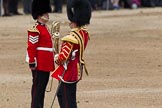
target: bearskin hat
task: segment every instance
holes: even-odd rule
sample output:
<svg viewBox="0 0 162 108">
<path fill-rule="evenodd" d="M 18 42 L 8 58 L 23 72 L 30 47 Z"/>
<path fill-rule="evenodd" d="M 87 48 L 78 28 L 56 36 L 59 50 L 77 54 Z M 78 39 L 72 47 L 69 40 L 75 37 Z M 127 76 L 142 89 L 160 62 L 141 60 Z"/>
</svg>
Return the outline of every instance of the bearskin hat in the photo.
<svg viewBox="0 0 162 108">
<path fill-rule="evenodd" d="M 32 16 L 35 21 L 38 17 L 39 16 L 45 14 L 43 13 L 47 13 L 51 12 L 50 0 L 33 0 L 32 5 Z"/>
<path fill-rule="evenodd" d="M 87 0 L 67 0 L 67 14 L 68 18 L 71 22 L 75 22 L 78 26 L 81 26 L 86 25 L 90 23 L 91 15 L 91 5 L 89 1 Z"/>
</svg>

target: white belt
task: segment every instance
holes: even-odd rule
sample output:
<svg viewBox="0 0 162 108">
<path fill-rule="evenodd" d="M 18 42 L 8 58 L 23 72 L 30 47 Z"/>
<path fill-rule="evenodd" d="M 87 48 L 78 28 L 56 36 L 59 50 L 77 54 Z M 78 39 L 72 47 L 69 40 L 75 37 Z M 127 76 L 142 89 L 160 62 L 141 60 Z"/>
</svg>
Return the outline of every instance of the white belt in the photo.
<svg viewBox="0 0 162 108">
<path fill-rule="evenodd" d="M 53 48 L 41 47 L 37 47 L 37 50 L 47 51 L 52 52 L 55 50 Z"/>
</svg>

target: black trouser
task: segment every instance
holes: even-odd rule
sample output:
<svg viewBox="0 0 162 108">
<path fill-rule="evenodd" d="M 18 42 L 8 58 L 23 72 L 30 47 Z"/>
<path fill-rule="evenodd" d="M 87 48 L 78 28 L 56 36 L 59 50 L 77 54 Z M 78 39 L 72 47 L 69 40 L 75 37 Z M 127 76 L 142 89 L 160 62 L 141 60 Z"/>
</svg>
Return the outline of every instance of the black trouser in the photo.
<svg viewBox="0 0 162 108">
<path fill-rule="evenodd" d="M 147 7 L 152 7 L 156 6 L 156 4 L 157 0 L 141 0 L 141 2 L 142 6 Z"/>
<path fill-rule="evenodd" d="M 119 2 L 121 5 L 122 1 L 124 4 L 124 8 L 131 8 L 132 0 L 120 0 Z"/>
<path fill-rule="evenodd" d="M 4 15 L 9 13 L 8 9 L 9 5 L 9 0 L 3 0 L 3 5 L 4 11 Z"/>
<path fill-rule="evenodd" d="M 95 11 L 96 7 L 96 0 L 89 0 L 91 4 L 92 9 L 94 9 Z"/>
<path fill-rule="evenodd" d="M 18 13 L 18 0 L 10 0 L 9 3 L 9 12 L 14 14 Z"/>
<path fill-rule="evenodd" d="M 77 108 L 76 97 L 76 87 L 77 83 L 69 84 L 64 83 L 62 82 L 58 92 L 57 94 L 58 100 L 60 107 L 61 108 Z"/>
<path fill-rule="evenodd" d="M 54 0 L 54 11 L 52 12 L 60 12 L 61 14 L 62 10 L 62 0 Z"/>
<path fill-rule="evenodd" d="M 33 81 L 31 93 L 32 97 L 31 106 L 31 108 L 43 108 L 44 104 L 44 100 L 46 87 L 48 83 L 50 72 L 39 71 L 37 70 L 33 70 L 32 73 Z"/>
<path fill-rule="evenodd" d="M 23 10 L 25 14 L 30 14 L 31 12 L 31 10 L 32 0 L 23 0 Z"/>
</svg>

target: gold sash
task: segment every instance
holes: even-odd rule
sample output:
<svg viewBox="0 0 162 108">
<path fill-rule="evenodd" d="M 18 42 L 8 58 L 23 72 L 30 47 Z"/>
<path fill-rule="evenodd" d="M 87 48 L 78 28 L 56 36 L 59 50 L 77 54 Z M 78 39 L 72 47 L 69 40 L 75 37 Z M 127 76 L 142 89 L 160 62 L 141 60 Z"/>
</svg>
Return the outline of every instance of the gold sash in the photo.
<svg viewBox="0 0 162 108">
<path fill-rule="evenodd" d="M 80 69 L 81 73 L 80 80 L 82 77 L 83 71 L 83 67 L 85 71 L 88 76 L 88 72 L 86 67 L 85 62 L 83 58 L 84 46 L 84 42 L 83 38 L 79 32 L 80 31 L 72 31 L 71 33 L 73 34 L 78 41 L 80 48 L 80 52 L 79 50 L 80 54 L 79 57 L 80 61 L 79 59 L 80 63 Z"/>
</svg>

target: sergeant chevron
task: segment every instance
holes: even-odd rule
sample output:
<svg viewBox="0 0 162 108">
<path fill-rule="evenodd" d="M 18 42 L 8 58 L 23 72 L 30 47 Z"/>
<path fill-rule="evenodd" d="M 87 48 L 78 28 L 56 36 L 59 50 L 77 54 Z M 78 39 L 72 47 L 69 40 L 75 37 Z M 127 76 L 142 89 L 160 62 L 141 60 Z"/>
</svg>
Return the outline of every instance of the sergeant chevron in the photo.
<svg viewBox="0 0 162 108">
<path fill-rule="evenodd" d="M 35 36 L 29 35 L 29 41 L 33 44 L 37 43 L 39 39 L 39 36 Z"/>
</svg>

